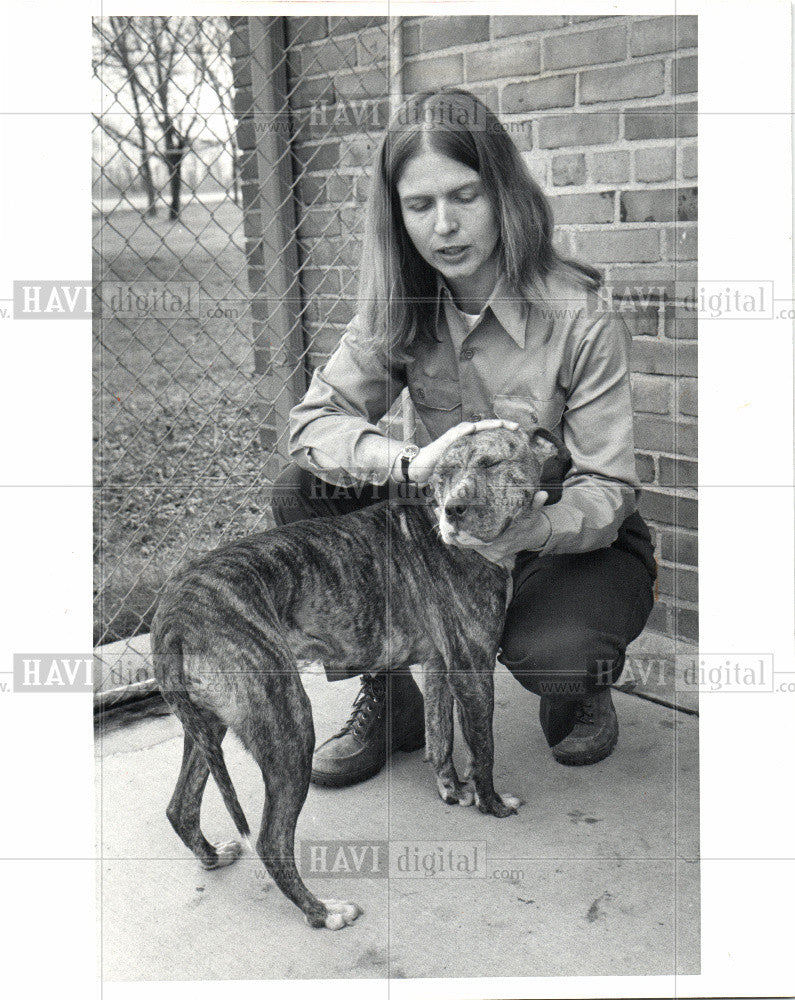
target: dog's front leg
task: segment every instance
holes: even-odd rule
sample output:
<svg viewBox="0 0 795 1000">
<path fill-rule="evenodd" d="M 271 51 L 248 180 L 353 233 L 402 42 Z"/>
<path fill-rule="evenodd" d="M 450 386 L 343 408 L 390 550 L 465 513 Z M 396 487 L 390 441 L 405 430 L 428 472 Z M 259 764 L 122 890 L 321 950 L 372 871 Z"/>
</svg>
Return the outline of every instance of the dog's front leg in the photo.
<svg viewBox="0 0 795 1000">
<path fill-rule="evenodd" d="M 444 665 L 440 657 L 424 664 L 424 692 L 426 735 L 426 750 L 425 757 L 431 764 L 435 772 L 439 795 L 446 804 L 472 805 L 474 801 L 474 792 L 459 780 L 452 758 L 453 746 L 453 712 L 454 698 L 447 681 Z"/>
<path fill-rule="evenodd" d="M 493 783 L 494 745 L 493 734 L 493 713 L 494 703 L 492 670 L 490 663 L 486 670 L 459 670 L 450 675 L 450 683 L 455 695 L 459 719 L 469 751 L 467 775 L 474 787 L 474 800 L 480 811 L 502 818 L 515 813 L 522 800 L 512 795 L 501 796 L 496 793 Z"/>
</svg>

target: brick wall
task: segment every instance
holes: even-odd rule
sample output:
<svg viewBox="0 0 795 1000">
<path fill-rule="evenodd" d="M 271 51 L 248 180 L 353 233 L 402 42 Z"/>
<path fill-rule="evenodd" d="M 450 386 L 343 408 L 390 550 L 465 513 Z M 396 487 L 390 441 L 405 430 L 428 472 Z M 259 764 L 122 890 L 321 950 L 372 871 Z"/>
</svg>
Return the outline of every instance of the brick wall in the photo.
<svg viewBox="0 0 795 1000">
<path fill-rule="evenodd" d="M 655 536 L 660 569 L 658 600 L 649 626 L 689 639 L 697 638 L 696 451 L 696 322 L 678 303 L 696 279 L 697 230 L 696 77 L 697 18 L 693 17 L 462 16 L 404 18 L 400 29 L 403 94 L 429 87 L 462 84 L 482 98 L 511 130 L 531 171 L 553 202 L 558 247 L 603 269 L 617 308 L 621 308 L 633 334 L 633 385 L 638 473 L 645 487 L 641 507 Z M 369 163 L 388 115 L 388 38 L 386 18 L 286 18 L 287 82 L 291 115 L 304 333 L 310 367 L 327 357 L 352 314 Z M 256 233 L 247 232 L 251 252 L 256 249 Z M 244 33 L 246 19 L 240 18 L 235 31 Z"/>
</svg>

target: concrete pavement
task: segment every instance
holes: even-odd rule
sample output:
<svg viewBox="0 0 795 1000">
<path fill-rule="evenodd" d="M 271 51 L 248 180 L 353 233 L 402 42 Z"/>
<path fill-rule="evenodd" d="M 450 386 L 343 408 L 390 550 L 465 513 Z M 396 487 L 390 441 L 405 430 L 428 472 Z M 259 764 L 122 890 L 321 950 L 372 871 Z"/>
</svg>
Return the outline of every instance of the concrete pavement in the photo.
<svg viewBox="0 0 795 1000">
<path fill-rule="evenodd" d="M 98 858 L 103 980 L 155 980 L 326 978 L 386 978 L 697 973 L 699 968 L 698 717 L 626 692 L 614 693 L 620 724 L 620 743 L 610 759 L 588 768 L 565 768 L 553 761 L 537 723 L 537 699 L 523 690 L 501 665 L 495 676 L 496 787 L 524 799 L 518 815 L 502 820 L 441 802 L 423 753 L 399 754 L 386 772 L 354 788 L 333 790 L 312 787 L 298 824 L 298 842 L 342 840 L 343 846 L 390 843 L 393 854 L 389 878 L 365 865 L 366 875 L 304 876 L 318 895 L 354 900 L 366 911 L 353 926 L 339 932 L 311 931 L 252 856 L 220 871 L 203 872 L 172 831 L 164 812 L 180 768 L 181 725 L 171 716 L 150 717 L 100 732 L 97 742 Z M 347 715 L 358 681 L 328 684 L 321 672 L 302 675 L 313 706 L 318 740 L 331 733 Z M 224 747 L 231 775 L 253 830 L 257 830 L 264 792 L 257 768 L 234 737 L 227 736 Z M 229 839 L 234 829 L 210 780 L 203 809 L 203 830 L 210 840 Z M 476 868 L 475 877 L 453 877 L 440 869 L 439 855 Z M 400 871 L 411 864 L 437 869 L 433 875 Z M 634 648 L 648 657 L 648 636 Z"/>
</svg>

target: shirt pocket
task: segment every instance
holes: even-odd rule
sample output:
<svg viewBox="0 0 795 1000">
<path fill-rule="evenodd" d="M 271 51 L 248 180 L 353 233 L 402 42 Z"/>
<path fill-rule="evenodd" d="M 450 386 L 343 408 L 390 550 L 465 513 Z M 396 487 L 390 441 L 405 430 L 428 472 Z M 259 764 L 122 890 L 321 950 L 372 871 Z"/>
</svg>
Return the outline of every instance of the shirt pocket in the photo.
<svg viewBox="0 0 795 1000">
<path fill-rule="evenodd" d="M 547 399 L 540 398 L 529 395 L 515 395 L 499 394 L 494 396 L 492 409 L 495 417 L 516 421 L 524 429 L 531 432 L 541 427 L 551 431 L 558 429 L 564 409 L 564 401 L 562 395 L 556 395 Z"/>
<path fill-rule="evenodd" d="M 460 390 L 460 384 L 456 381 L 416 371 L 409 376 L 409 392 L 417 414 L 433 440 L 462 421 L 462 404 Z"/>
</svg>

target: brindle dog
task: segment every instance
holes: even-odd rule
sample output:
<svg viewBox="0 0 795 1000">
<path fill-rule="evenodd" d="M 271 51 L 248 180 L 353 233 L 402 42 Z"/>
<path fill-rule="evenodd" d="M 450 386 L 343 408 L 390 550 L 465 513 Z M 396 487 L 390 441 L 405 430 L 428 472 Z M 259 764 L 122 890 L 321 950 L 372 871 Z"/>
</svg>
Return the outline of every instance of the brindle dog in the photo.
<svg viewBox="0 0 795 1000">
<path fill-rule="evenodd" d="M 432 484 L 434 504 L 386 501 L 344 516 L 291 523 L 218 548 L 179 572 L 166 587 L 151 628 L 155 675 L 166 701 L 185 729 L 182 769 L 166 814 L 180 838 L 207 869 L 230 864 L 242 853 L 239 841 L 210 845 L 200 830 L 200 805 L 208 774 L 212 773 L 242 841 L 248 845 L 249 828 L 226 768 L 220 742 L 231 727 L 259 765 L 267 792 L 256 852 L 283 893 L 299 907 L 312 927 L 343 928 L 362 912 L 355 903 L 315 898 L 301 880 L 294 859 L 294 832 L 309 786 L 315 734 L 310 705 L 296 667 L 296 658 L 320 658 L 340 671 L 385 669 L 423 664 L 428 758 L 435 770 L 440 797 L 502 818 L 515 812 L 518 800 L 499 796 L 493 788 L 493 671 L 504 622 L 510 573 L 472 550 L 456 547 L 456 538 L 493 539 L 531 507 L 542 480 L 562 459 L 563 447 L 549 432 L 500 429 L 477 432 L 453 442 L 438 464 Z M 452 762 L 454 702 L 469 751 L 468 784 L 460 781 Z"/>
</svg>

